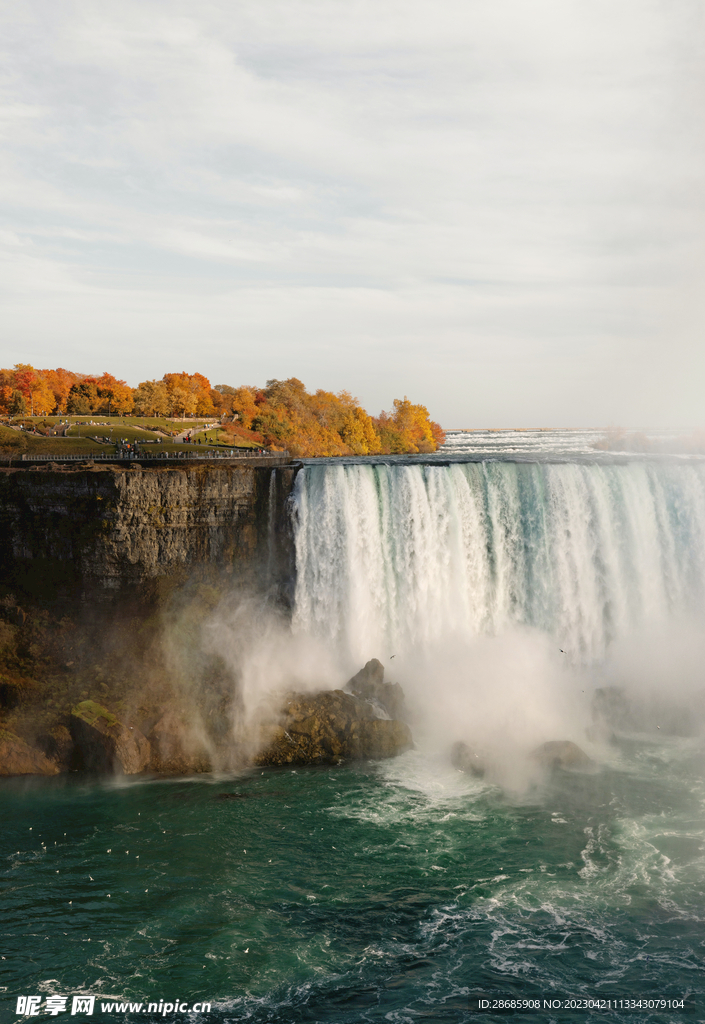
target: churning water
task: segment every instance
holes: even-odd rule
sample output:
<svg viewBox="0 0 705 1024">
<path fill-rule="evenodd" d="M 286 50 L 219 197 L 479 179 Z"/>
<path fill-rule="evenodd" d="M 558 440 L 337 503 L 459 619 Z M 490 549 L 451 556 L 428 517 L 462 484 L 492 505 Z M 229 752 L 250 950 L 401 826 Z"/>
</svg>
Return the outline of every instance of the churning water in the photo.
<svg viewBox="0 0 705 1024">
<path fill-rule="evenodd" d="M 405 685 L 417 749 L 391 761 L 325 768 L 253 770 L 228 779 L 92 781 L 79 778 L 4 782 L 0 790 L 3 894 L 0 975 L 6 1018 L 12 1020 L 18 995 L 52 995 L 94 994 L 96 1016 L 110 1019 L 109 1002 L 212 1002 L 212 1019 L 267 1024 L 504 1020 L 505 1016 L 477 1009 L 479 998 L 540 999 L 535 1021 L 705 1021 L 705 747 L 701 734 L 705 573 L 705 465 L 699 460 L 595 460 L 562 451 L 559 461 L 544 451 L 535 461 L 506 457 L 307 464 L 299 474 L 295 498 L 296 586 L 292 631 L 328 649 L 344 674 L 374 655 Z M 543 774 L 530 767 L 529 748 L 549 739 L 572 739 L 592 757 L 591 769 Z M 448 748 L 457 738 L 484 746 L 497 770 L 478 780 L 451 767 Z M 607 685 L 625 686 L 636 717 L 596 722 L 591 711 L 594 691 Z M 542 1000 L 603 1000 L 598 1008 L 544 1010 Z M 627 1000 L 686 1000 L 687 1010 L 650 1004 L 627 1009 Z M 126 1010 L 122 1019 L 165 1020 L 163 1013 Z M 189 1009 L 165 1018 L 203 1020 Z"/>
</svg>

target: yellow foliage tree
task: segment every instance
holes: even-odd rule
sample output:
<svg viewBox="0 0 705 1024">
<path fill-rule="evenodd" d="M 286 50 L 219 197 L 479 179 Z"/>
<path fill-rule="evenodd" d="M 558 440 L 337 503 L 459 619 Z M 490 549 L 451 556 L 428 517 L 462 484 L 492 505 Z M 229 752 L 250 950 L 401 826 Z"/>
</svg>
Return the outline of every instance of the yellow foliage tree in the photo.
<svg viewBox="0 0 705 1024">
<path fill-rule="evenodd" d="M 213 415 L 213 405 L 210 394 L 210 381 L 200 373 L 189 374 L 184 371 L 180 373 L 168 373 L 164 375 L 163 380 L 169 395 L 170 415 L 192 415 L 197 414 L 207 416 Z"/>
<path fill-rule="evenodd" d="M 137 414 L 148 416 L 166 416 L 169 411 L 169 396 L 166 385 L 163 381 L 152 380 L 139 383 L 134 393 L 134 409 Z"/>
</svg>

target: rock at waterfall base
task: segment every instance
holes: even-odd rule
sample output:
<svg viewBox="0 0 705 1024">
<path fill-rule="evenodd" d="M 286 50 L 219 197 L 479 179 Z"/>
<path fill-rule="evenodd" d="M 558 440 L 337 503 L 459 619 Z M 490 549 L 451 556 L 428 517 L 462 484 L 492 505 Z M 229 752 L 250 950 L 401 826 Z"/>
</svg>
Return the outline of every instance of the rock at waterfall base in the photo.
<svg viewBox="0 0 705 1024">
<path fill-rule="evenodd" d="M 403 719 L 405 712 L 404 692 L 400 684 L 384 682 L 384 667 L 378 659 L 374 658 L 367 662 L 359 672 L 349 680 L 345 689 L 362 700 L 369 701 L 383 709 L 391 719 Z"/>
<path fill-rule="evenodd" d="M 531 753 L 529 757 L 544 768 L 550 769 L 563 768 L 586 768 L 593 764 L 592 760 L 575 742 L 563 740 L 565 741 L 550 741 L 543 744 Z"/>
<path fill-rule="evenodd" d="M 312 694 L 290 693 L 284 697 L 280 725 L 262 729 L 263 747 L 253 760 L 256 765 L 313 764 L 335 764 L 347 759 L 380 758 L 393 757 L 412 747 L 413 741 L 408 727 L 404 722 L 377 717 L 371 704 L 340 689 Z"/>
<path fill-rule="evenodd" d="M 146 769 L 150 759 L 150 743 L 138 729 L 126 725 L 107 709 L 93 701 L 86 700 L 74 707 L 71 713 L 70 730 L 81 765 L 85 770 L 118 774 L 136 774 Z"/>
<path fill-rule="evenodd" d="M 477 777 L 484 777 L 486 770 L 485 758 L 475 751 L 462 741 L 458 741 L 452 746 L 450 758 L 452 765 L 461 771 L 472 774 Z"/>
</svg>

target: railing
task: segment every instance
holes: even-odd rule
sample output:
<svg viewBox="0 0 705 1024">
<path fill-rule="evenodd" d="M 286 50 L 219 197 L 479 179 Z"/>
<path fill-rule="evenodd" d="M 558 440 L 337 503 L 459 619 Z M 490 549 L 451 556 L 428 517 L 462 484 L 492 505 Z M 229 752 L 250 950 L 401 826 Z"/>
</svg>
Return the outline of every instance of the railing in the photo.
<svg viewBox="0 0 705 1024">
<path fill-rule="evenodd" d="M 241 449 L 234 449 L 230 451 L 205 453 L 200 452 L 170 453 L 166 452 L 156 453 L 96 454 L 33 455 L 21 454 L 14 456 L 0 456 L 0 463 L 27 462 L 59 462 L 74 461 L 78 462 L 97 461 L 113 462 L 154 461 L 170 461 L 226 459 L 231 460 L 243 458 L 289 458 L 289 451 L 271 452 L 263 452 Z"/>
</svg>

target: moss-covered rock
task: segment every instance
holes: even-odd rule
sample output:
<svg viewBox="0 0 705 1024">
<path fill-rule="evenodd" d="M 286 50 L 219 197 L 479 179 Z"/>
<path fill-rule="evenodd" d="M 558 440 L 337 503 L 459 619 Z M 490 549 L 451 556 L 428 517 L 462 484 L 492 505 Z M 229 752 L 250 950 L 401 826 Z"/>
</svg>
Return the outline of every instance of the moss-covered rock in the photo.
<svg viewBox="0 0 705 1024">
<path fill-rule="evenodd" d="M 274 727 L 262 727 L 262 747 L 253 762 L 258 765 L 308 764 L 334 764 L 346 759 L 385 758 L 400 754 L 414 745 L 408 725 L 399 721 L 379 718 L 370 704 L 339 689 L 312 694 L 289 693 L 284 700 L 279 724 Z"/>
<path fill-rule="evenodd" d="M 119 774 L 135 774 L 142 771 L 148 766 L 151 751 L 149 741 L 137 728 L 125 724 L 106 708 L 91 700 L 84 700 L 71 710 L 70 732 L 75 745 L 80 767 L 86 770 Z"/>
</svg>

